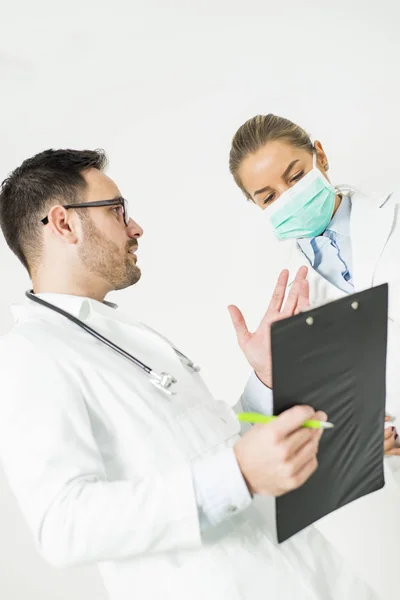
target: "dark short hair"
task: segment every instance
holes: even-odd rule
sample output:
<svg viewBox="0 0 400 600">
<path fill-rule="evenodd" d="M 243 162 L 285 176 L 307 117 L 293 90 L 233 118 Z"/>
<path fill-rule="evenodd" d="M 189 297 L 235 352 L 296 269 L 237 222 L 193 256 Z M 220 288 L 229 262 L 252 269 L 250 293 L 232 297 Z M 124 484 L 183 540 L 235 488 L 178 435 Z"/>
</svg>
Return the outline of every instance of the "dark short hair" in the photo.
<svg viewBox="0 0 400 600">
<path fill-rule="evenodd" d="M 85 189 L 86 183 L 81 171 L 91 168 L 103 170 L 107 167 L 107 156 L 103 150 L 79 150 L 65 149 L 57 150 L 49 149 L 26 160 L 3 181 L 0 191 L 0 225 L 8 245 L 26 268 L 30 272 L 37 263 L 41 253 L 41 219 L 45 217 L 50 207 L 57 203 L 66 204 L 73 204 L 79 200 L 79 194 Z"/>
</svg>

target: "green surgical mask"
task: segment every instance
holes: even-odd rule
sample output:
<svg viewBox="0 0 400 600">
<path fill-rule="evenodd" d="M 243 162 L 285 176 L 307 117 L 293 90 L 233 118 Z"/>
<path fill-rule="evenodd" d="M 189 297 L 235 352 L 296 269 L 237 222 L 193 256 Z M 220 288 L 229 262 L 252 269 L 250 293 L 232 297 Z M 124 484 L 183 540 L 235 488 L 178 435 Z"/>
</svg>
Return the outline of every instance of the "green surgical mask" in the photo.
<svg viewBox="0 0 400 600">
<path fill-rule="evenodd" d="M 311 238 L 319 235 L 324 232 L 332 217 L 334 209 L 336 193 L 335 189 L 316 166 L 314 157 L 314 168 L 292 187 L 286 191 L 267 209 L 275 234 L 279 240 L 302 238 Z"/>
</svg>

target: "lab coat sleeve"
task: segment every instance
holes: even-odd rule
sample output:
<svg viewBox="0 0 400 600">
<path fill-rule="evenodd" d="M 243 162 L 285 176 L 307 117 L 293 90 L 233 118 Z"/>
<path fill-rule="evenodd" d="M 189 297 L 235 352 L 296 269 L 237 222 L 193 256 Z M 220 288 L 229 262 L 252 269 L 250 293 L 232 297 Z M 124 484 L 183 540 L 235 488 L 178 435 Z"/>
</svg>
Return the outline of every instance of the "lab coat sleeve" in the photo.
<svg viewBox="0 0 400 600">
<path fill-rule="evenodd" d="M 193 469 L 194 483 L 199 511 L 201 527 L 203 531 L 211 525 L 215 525 L 248 507 L 251 503 L 252 499 L 240 469 L 233 449 L 228 449 L 224 451 L 195 463 Z M 261 382 L 254 372 L 248 382 L 241 398 L 235 407 L 236 412 L 246 411 L 272 414 L 273 407 L 272 400 L 272 391 Z M 242 433 L 249 429 L 243 426 Z M 223 479 L 224 485 L 219 485 Z"/>
<path fill-rule="evenodd" d="M 215 454 L 201 459 L 193 464 L 193 478 L 199 512 L 201 528 L 204 532 L 209 526 L 214 526 L 242 511 L 251 504 L 252 498 L 239 467 L 233 448 L 227 448 Z"/>
<path fill-rule="evenodd" d="M 386 414 L 396 419 L 394 424 L 398 434 L 400 431 L 400 426 L 399 422 L 400 412 L 400 378 L 399 359 L 398 340 L 400 340 L 400 325 L 393 321 L 389 320 L 388 327 L 388 340 L 387 363 L 386 386 Z M 390 457 L 390 465 L 395 471 L 400 471 L 400 457 Z M 400 447 L 400 436 L 397 440 L 396 446 Z"/>
<path fill-rule="evenodd" d="M 241 407 L 244 412 L 258 412 L 267 415 L 273 415 L 273 393 L 271 389 L 264 385 L 254 372 L 253 373 L 247 383 L 244 391 L 240 399 Z"/>
<path fill-rule="evenodd" d="M 0 456 L 11 488 L 33 533 L 39 550 L 46 560 L 56 566 L 68 566 L 128 558 L 137 555 L 195 548 L 201 545 L 201 535 L 191 465 L 182 465 L 165 473 L 151 474 L 147 478 L 134 480 L 107 481 L 101 457 L 91 431 L 91 426 L 85 402 L 79 387 L 58 362 L 24 339 L 16 342 L 0 342 Z M 141 458 L 133 456 L 133 461 Z"/>
</svg>

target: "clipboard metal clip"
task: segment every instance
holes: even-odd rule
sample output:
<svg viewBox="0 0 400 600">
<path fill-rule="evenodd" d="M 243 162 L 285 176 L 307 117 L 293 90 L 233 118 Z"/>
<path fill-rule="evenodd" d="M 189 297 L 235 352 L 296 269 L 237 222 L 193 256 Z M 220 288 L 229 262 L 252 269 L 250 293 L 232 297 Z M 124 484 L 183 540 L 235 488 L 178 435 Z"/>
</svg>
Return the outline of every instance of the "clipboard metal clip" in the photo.
<svg viewBox="0 0 400 600">
<path fill-rule="evenodd" d="M 314 318 L 311 316 L 310 316 L 306 318 L 306 323 L 307 325 L 312 326 L 314 323 Z M 359 303 L 358 301 L 354 301 L 351 303 L 351 307 L 353 310 L 357 310 L 359 307 Z"/>
</svg>

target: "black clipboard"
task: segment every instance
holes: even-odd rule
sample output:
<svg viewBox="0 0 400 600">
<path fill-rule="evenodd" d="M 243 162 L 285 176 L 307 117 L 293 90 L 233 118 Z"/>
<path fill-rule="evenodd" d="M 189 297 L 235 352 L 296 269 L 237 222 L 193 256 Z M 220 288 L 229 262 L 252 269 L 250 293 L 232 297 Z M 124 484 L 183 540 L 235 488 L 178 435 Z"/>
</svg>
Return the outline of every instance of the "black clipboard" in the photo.
<svg viewBox="0 0 400 600">
<path fill-rule="evenodd" d="M 318 410 L 324 410 L 336 428 L 323 432 L 318 457 L 319 467 L 309 480 L 300 488 L 276 499 L 276 521 L 278 542 L 282 542 L 326 515 L 347 504 L 384 486 L 383 455 L 383 434 L 384 426 L 388 301 L 388 285 L 384 284 L 346 297 L 323 306 L 273 324 L 271 330 L 273 369 L 274 414 L 278 415 L 285 410 L 297 404 L 307 404 Z"/>
</svg>

